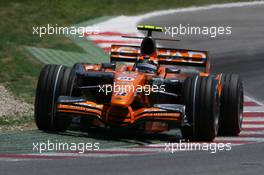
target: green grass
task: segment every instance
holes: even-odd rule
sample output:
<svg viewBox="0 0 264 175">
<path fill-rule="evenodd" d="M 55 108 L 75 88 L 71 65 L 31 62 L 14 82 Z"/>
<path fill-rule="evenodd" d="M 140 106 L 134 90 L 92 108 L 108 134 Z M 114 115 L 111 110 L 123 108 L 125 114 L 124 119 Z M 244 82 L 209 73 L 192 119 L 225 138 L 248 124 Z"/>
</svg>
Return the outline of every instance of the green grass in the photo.
<svg viewBox="0 0 264 175">
<path fill-rule="evenodd" d="M 13 130 L 25 130 L 26 128 L 31 129 L 34 127 L 33 118 L 34 117 L 30 115 L 27 115 L 23 116 L 18 116 L 20 117 L 14 116 L 6 116 L 0 117 L 0 130 L 1 132 Z"/>
<path fill-rule="evenodd" d="M 13 126 L 18 126 L 29 123 L 29 122 L 33 121 L 33 117 L 28 115 L 26 116 L 15 117 L 11 116 L 5 116 L 0 118 L 0 126 L 3 127 L 8 127 L 12 125 Z"/>
<path fill-rule="evenodd" d="M 69 51 L 73 51 L 84 52 L 81 48 L 76 45 L 68 38 L 64 36 L 46 36 L 40 38 L 36 35 L 32 35 L 33 30 L 32 29 L 33 26 L 45 26 L 48 24 L 62 26 L 67 26 L 103 16 L 126 15 L 132 15 L 157 10 L 182 7 L 216 3 L 233 2 L 240 1 L 238 0 L 161 0 L 144 0 L 91 0 L 87 1 L 79 0 L 44 0 L 40 1 L 36 0 L 0 0 L 0 78 L 0 84 L 4 85 L 16 96 L 25 100 L 30 103 L 33 103 L 34 96 L 37 77 L 41 68 L 42 64 L 36 61 L 24 48 L 25 45 L 30 46 L 58 49 Z"/>
</svg>

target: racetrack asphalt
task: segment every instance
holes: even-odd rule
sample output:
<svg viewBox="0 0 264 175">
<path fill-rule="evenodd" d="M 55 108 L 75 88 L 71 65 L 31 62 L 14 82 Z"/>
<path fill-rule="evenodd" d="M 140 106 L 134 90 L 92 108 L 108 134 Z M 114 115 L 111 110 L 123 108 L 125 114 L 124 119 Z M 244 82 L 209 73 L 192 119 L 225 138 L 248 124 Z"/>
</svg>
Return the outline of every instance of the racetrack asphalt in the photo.
<svg viewBox="0 0 264 175">
<path fill-rule="evenodd" d="M 112 175 L 123 174 L 192 174 L 211 175 L 230 174 L 234 175 L 263 174 L 264 170 L 264 143 L 237 146 L 230 151 L 221 152 L 214 154 L 205 151 L 179 152 L 172 154 L 166 154 L 142 156 L 110 157 L 106 158 L 88 157 L 72 159 L 46 160 L 30 160 L 14 162 L 0 162 L 0 172 L 7 175 L 16 174 L 64 174 L 110 174 Z M 247 92 L 255 98 L 264 101 L 264 92 L 263 88 L 264 84 L 264 37 L 264 5 L 258 6 L 238 7 L 207 10 L 167 15 L 144 20 L 139 23 L 169 26 L 178 25 L 179 23 L 186 24 L 211 26 L 228 25 L 232 26 L 232 35 L 218 38 L 187 36 L 183 37 L 181 42 L 177 43 L 173 43 L 163 42 L 162 45 L 173 47 L 209 50 L 213 61 L 213 71 L 217 72 L 238 73 L 242 76 Z"/>
<path fill-rule="evenodd" d="M 18 174 L 24 175 L 31 174 L 45 175 L 50 174 L 65 174 L 63 175 L 75 174 L 118 175 L 132 175 L 136 174 L 138 175 L 169 174 L 173 175 L 178 174 L 183 174 L 190 175 L 188 174 L 215 175 L 248 175 L 263 174 L 264 167 L 263 154 L 263 150 L 264 144 L 254 144 L 250 145 L 246 145 L 238 147 L 231 151 L 212 154 L 208 152 L 178 152 L 174 154 L 164 154 L 153 156 L 140 156 L 100 158 L 86 158 L 70 159 L 46 160 L 42 160 L 11 162 L 1 162 L 0 166 L 1 174 L 9 175 Z"/>
</svg>

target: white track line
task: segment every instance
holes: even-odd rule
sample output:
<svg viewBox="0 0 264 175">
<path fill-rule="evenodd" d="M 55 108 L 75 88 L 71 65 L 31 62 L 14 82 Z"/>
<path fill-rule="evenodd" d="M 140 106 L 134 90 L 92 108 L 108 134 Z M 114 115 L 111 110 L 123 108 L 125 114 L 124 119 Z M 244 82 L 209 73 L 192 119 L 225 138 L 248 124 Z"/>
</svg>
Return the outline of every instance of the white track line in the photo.
<svg viewBox="0 0 264 175">
<path fill-rule="evenodd" d="M 264 124 L 244 124 L 243 123 L 242 128 L 263 128 L 264 130 Z"/>
<path fill-rule="evenodd" d="M 262 117 L 253 117 L 247 118 L 243 118 L 243 122 L 250 122 L 254 121 L 259 122 L 264 122 L 264 116 Z"/>
<path fill-rule="evenodd" d="M 239 134 L 244 135 L 252 135 L 253 134 L 260 135 L 264 134 L 264 131 L 243 131 Z"/>
<path fill-rule="evenodd" d="M 244 112 L 247 112 L 245 113 L 250 112 L 264 112 L 264 107 L 262 106 L 247 106 L 245 107 L 244 108 Z"/>
</svg>

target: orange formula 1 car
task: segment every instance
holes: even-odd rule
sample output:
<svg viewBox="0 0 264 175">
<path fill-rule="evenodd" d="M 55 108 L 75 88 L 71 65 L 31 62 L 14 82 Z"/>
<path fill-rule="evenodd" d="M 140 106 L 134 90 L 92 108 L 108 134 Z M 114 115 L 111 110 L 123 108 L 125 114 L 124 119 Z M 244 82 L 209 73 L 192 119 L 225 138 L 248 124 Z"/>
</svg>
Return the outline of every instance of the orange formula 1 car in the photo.
<svg viewBox="0 0 264 175">
<path fill-rule="evenodd" d="M 155 41 L 165 39 L 152 37 L 152 31 L 162 32 L 162 27 L 139 25 L 138 30 L 147 30 L 147 36 L 143 37 L 128 37 L 142 39 L 141 46 L 121 45 L 112 45 L 109 63 L 94 64 L 84 63 L 77 63 L 71 68 L 61 65 L 46 65 L 42 70 L 39 77 L 36 93 L 35 108 L 35 119 L 37 127 L 41 130 L 48 131 L 65 131 L 74 118 L 80 118 L 81 125 L 86 127 L 131 128 L 143 129 L 147 131 L 159 132 L 175 128 L 181 129 L 183 138 L 192 140 L 205 141 L 211 141 L 218 135 L 238 135 L 241 129 L 243 106 L 243 87 L 242 82 L 238 75 L 220 74 L 210 74 L 210 60 L 206 51 L 191 50 L 171 48 L 161 48 L 157 47 Z"/>
</svg>

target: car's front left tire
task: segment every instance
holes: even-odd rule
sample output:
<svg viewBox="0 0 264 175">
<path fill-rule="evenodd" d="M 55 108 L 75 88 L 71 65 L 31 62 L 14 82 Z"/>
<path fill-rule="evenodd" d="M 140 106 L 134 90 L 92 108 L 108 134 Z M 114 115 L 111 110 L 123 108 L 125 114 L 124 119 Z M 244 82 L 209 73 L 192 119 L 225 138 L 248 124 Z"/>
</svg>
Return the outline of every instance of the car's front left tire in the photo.
<svg viewBox="0 0 264 175">
<path fill-rule="evenodd" d="M 38 81 L 37 85 L 35 101 L 35 109 L 34 114 L 35 122 L 38 128 L 38 129 L 49 132 L 50 131 L 65 131 L 71 122 L 71 118 L 67 116 L 61 116 L 56 114 L 56 102 L 58 97 L 63 95 L 67 96 L 71 95 L 71 83 L 70 73 L 71 69 L 65 66 L 61 65 L 46 65 L 41 71 Z"/>
</svg>

